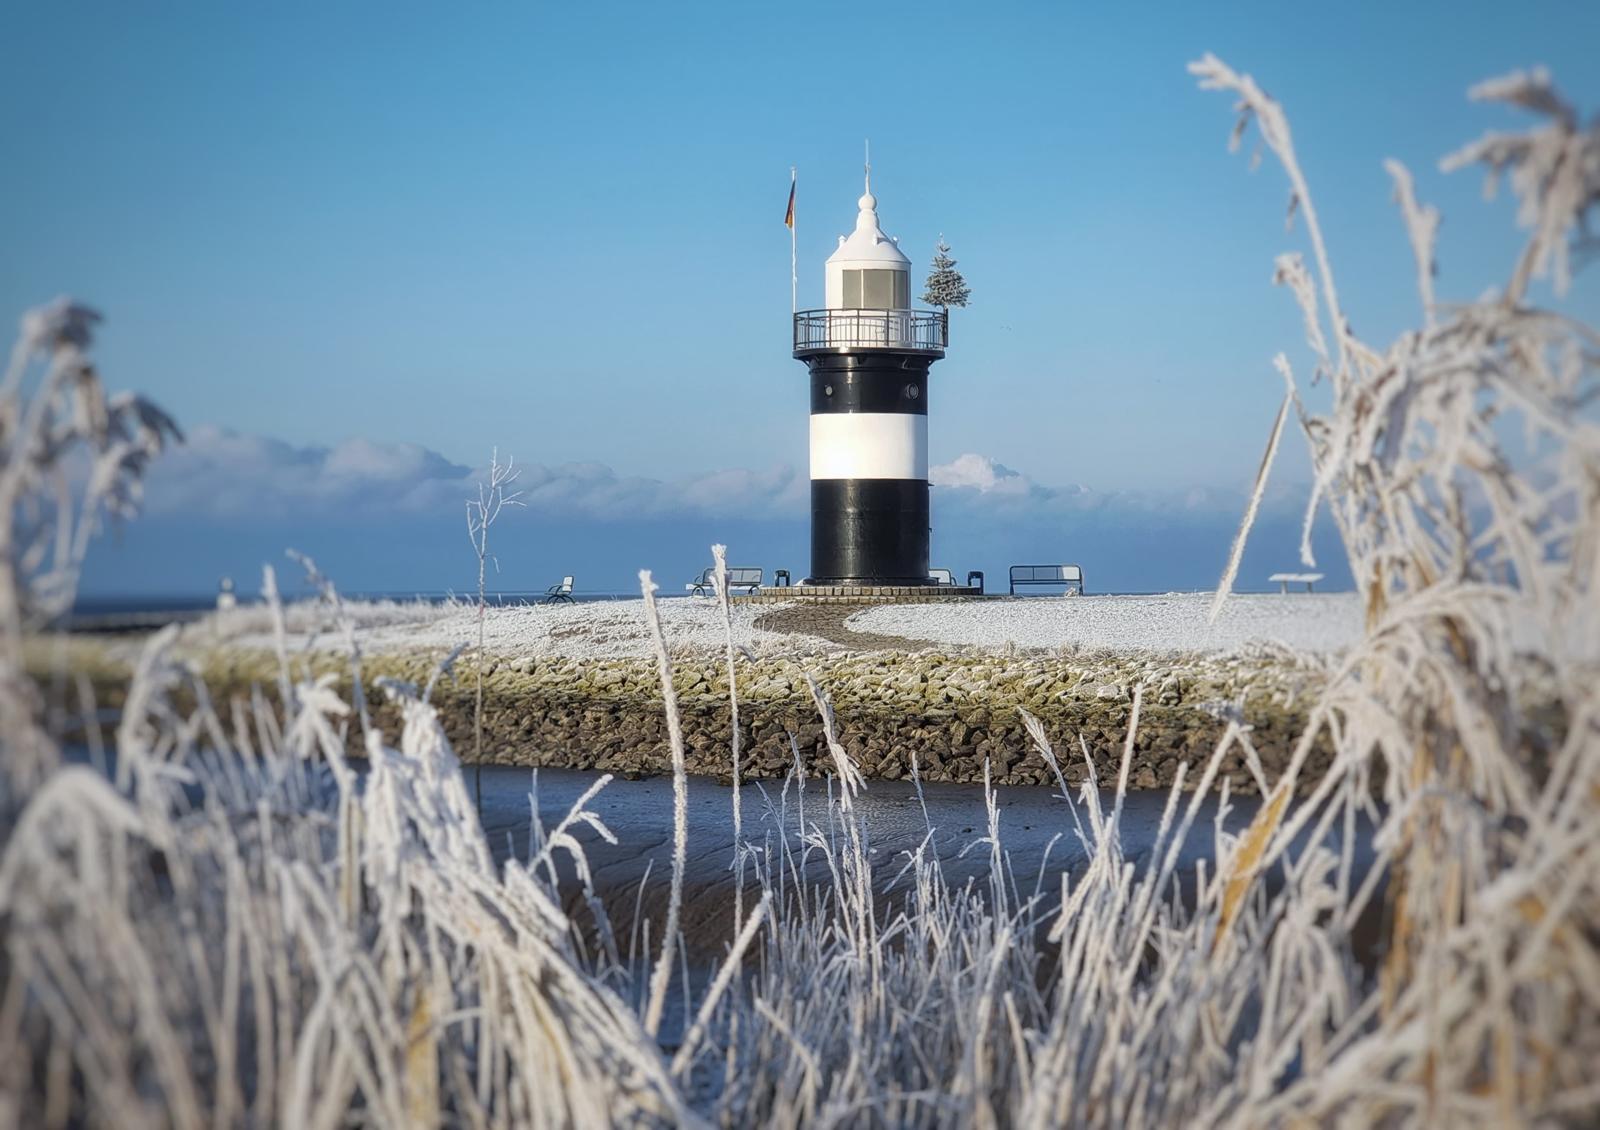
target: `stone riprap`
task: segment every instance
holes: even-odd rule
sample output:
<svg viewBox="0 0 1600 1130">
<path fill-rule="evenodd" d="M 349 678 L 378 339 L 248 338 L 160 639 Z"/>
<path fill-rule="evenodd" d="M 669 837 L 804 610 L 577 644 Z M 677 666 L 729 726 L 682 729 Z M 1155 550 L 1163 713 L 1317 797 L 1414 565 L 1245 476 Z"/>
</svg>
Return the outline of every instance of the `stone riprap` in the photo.
<svg viewBox="0 0 1600 1130">
<path fill-rule="evenodd" d="M 1145 688 L 1129 774 L 1133 787 L 1167 786 L 1186 760 L 1197 773 L 1231 717 L 1243 721 L 1269 781 L 1277 776 L 1325 678 L 1326 657 L 1257 645 L 1221 651 L 990 647 L 958 642 L 931 648 L 901 635 L 853 630 L 875 620 L 850 607 L 794 605 L 733 609 L 743 771 L 757 777 L 782 777 L 799 760 L 809 773 L 825 772 L 829 759 L 808 673 L 834 708 L 840 741 L 869 778 L 905 779 L 915 765 L 926 781 L 981 781 L 986 761 L 997 784 L 1048 784 L 1054 777 L 1026 734 L 1019 707 L 1043 721 L 1069 784 L 1084 780 L 1091 762 L 1102 783 L 1115 780 L 1136 688 Z M 495 764 L 600 769 L 634 777 L 667 771 L 671 766 L 661 690 L 640 601 L 489 610 L 485 633 L 484 760 Z M 712 600 L 663 601 L 690 772 L 728 778 L 732 735 L 721 614 Z M 374 687 L 380 676 L 424 685 L 445 655 L 476 637 L 476 612 L 466 607 L 353 605 L 372 708 L 380 726 L 397 729 L 399 716 Z M 248 611 L 185 627 L 180 643 L 219 700 L 277 684 L 272 637 L 258 614 Z M 348 691 L 347 660 L 326 610 L 301 605 L 291 610 L 288 649 L 300 671 L 338 674 Z M 433 694 L 458 754 L 473 750 L 474 659 L 468 652 Z M 1243 750 L 1229 754 L 1222 768 L 1240 790 L 1256 791 L 1257 774 Z M 1006 609 L 1014 602 L 972 604 L 974 616 Z M 101 701 L 118 702 L 115 680 L 104 680 Z M 1061 601 L 1015 601 L 1028 614 Z M 917 623 L 891 619 L 884 626 L 916 631 Z M 920 605 L 918 617 L 957 606 Z"/>
<path fill-rule="evenodd" d="M 743 766 L 752 775 L 780 778 L 796 761 L 790 733 L 809 772 L 827 767 L 823 728 L 806 679 L 808 672 L 834 707 L 840 741 L 869 777 L 909 778 L 914 755 L 926 780 L 981 781 L 986 757 L 1000 784 L 1046 784 L 1052 776 L 1026 736 L 1018 706 L 1037 714 L 1050 733 L 1069 783 L 1082 780 L 1087 771 L 1080 738 L 1103 781 L 1115 778 L 1136 684 L 1146 687 L 1129 779 L 1137 788 L 1170 784 L 1180 761 L 1206 758 L 1232 712 L 1253 727 L 1250 736 L 1269 768 L 1281 766 L 1321 680 L 1320 670 L 1290 666 L 1273 656 L 1172 659 L 945 656 L 935 653 L 868 652 L 741 662 L 738 681 Z M 523 657 L 491 660 L 485 672 L 485 761 L 498 764 L 600 769 L 634 777 L 668 770 L 670 759 L 659 680 L 652 660 Z M 711 659 L 680 658 L 673 671 L 690 772 L 726 778 L 730 770 L 731 720 L 724 666 Z M 265 653 L 214 653 L 203 667 L 214 694 L 240 693 L 252 684 L 268 686 L 273 664 Z M 469 663 L 434 694 L 458 753 L 472 750 L 473 674 Z M 364 673 L 425 684 L 436 659 L 425 655 L 369 656 Z M 1230 755 L 1223 767 L 1239 786 L 1254 790 L 1254 779 L 1242 754 Z M 380 724 L 393 726 L 397 719 L 376 693 L 370 700 Z M 342 671 L 342 658 L 320 654 L 311 664 L 316 670 Z"/>
<path fill-rule="evenodd" d="M 1129 778 L 1134 787 L 1166 786 L 1184 761 L 1197 771 L 1232 716 L 1244 721 L 1269 779 L 1277 777 L 1325 676 L 1325 660 L 1268 647 L 1225 652 L 978 648 L 966 643 L 930 648 L 897 636 L 852 631 L 863 615 L 849 607 L 791 606 L 734 609 L 742 767 L 753 776 L 782 777 L 799 756 L 808 771 L 825 771 L 829 759 L 808 673 L 834 707 L 840 740 L 868 777 L 909 779 L 913 762 L 929 781 L 981 781 L 986 761 L 997 784 L 1049 784 L 1054 777 L 1024 729 L 1019 706 L 1045 722 L 1069 784 L 1084 779 L 1091 761 L 1102 782 L 1115 779 L 1137 686 L 1145 689 Z M 485 628 L 485 761 L 506 765 L 591 768 L 638 777 L 671 767 L 661 689 L 640 601 L 566 607 L 491 608 Z M 730 776 L 731 721 L 720 610 L 709 599 L 662 602 L 690 772 Z M 444 657 L 475 635 L 475 612 L 466 608 L 354 608 L 371 706 L 381 727 L 397 729 L 398 715 L 375 688 L 379 676 L 425 684 Z M 181 643 L 217 699 L 275 688 L 278 661 L 260 618 L 211 618 L 182 631 Z M 289 649 L 301 674 L 332 672 L 349 691 L 346 656 L 325 612 L 303 607 L 291 611 Z M 475 660 L 467 652 L 433 694 L 456 750 L 471 755 Z M 1256 773 L 1239 750 L 1222 767 L 1240 789 L 1256 790 Z M 118 702 L 116 680 L 98 680 L 102 701 Z M 999 610 L 1009 602 L 986 602 L 973 610 Z"/>
</svg>

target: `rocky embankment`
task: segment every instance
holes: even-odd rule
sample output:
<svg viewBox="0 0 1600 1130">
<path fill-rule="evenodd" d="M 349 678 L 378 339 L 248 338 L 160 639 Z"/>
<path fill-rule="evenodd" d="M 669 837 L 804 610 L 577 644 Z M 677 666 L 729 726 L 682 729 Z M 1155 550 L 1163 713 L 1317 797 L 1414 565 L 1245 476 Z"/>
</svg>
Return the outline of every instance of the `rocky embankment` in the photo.
<svg viewBox="0 0 1600 1130">
<path fill-rule="evenodd" d="M 799 758 L 809 774 L 825 772 L 828 757 L 820 714 L 806 680 L 809 673 L 833 707 L 840 742 L 869 778 L 908 779 L 914 758 L 924 781 L 982 781 L 986 760 L 996 784 L 1048 784 L 1052 775 L 1024 729 L 1019 706 L 1043 721 L 1069 784 L 1085 779 L 1087 751 L 1101 782 L 1114 781 L 1129 725 L 1134 687 L 1144 686 L 1129 782 L 1139 789 L 1169 785 L 1184 760 L 1195 773 L 1221 737 L 1228 715 L 1242 718 L 1271 780 L 1285 762 L 1320 683 L 1320 673 L 1273 656 L 1189 657 L 949 655 L 935 652 L 873 651 L 811 655 L 801 660 L 740 658 L 737 682 L 742 772 L 756 777 L 781 778 Z M 651 659 L 490 658 L 485 670 L 484 761 L 495 764 L 597 769 L 632 777 L 670 771 L 670 753 L 660 681 Z M 732 726 L 725 662 L 690 656 L 675 661 L 674 680 L 690 772 L 729 778 Z M 219 702 L 274 683 L 272 660 L 267 653 L 228 652 L 211 654 L 202 666 L 212 694 Z M 468 661 L 433 694 L 457 752 L 470 761 L 473 742 L 474 673 Z M 437 660 L 435 656 L 388 654 L 367 659 L 366 679 L 386 676 L 424 684 Z M 1221 768 L 1239 790 L 1256 791 L 1256 780 L 1241 751 L 1229 754 Z M 393 731 L 400 721 L 392 707 L 370 694 L 377 722 Z M 322 654 L 313 663 L 320 670 L 343 671 L 340 657 Z"/>
</svg>

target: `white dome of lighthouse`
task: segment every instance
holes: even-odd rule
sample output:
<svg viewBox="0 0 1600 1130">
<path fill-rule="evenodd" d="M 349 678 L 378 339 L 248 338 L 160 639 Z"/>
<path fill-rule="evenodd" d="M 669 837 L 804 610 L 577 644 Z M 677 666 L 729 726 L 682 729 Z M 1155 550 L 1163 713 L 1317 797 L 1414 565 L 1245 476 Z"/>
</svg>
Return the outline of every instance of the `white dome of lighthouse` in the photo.
<svg viewBox="0 0 1600 1130">
<path fill-rule="evenodd" d="M 878 267 L 896 265 L 909 270 L 910 260 L 899 248 L 896 242 L 881 230 L 876 210 L 878 200 L 868 191 L 858 201 L 859 210 L 855 230 L 848 237 L 841 237 L 838 248 L 828 259 L 829 265 L 858 264 Z"/>
<path fill-rule="evenodd" d="M 841 236 L 838 247 L 827 261 L 825 275 L 826 306 L 831 309 L 875 308 L 880 309 L 909 309 L 909 259 L 881 228 L 877 212 L 877 200 L 868 187 L 857 203 L 859 210 L 855 228 L 848 236 Z"/>
</svg>

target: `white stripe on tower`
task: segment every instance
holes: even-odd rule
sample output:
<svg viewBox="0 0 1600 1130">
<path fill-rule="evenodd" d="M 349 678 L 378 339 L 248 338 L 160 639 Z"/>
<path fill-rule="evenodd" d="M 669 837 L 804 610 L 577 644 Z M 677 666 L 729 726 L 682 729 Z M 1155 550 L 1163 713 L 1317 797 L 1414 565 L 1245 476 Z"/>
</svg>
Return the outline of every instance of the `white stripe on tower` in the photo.
<svg viewBox="0 0 1600 1130">
<path fill-rule="evenodd" d="M 928 475 L 927 418 L 924 414 L 876 413 L 826 413 L 810 415 L 810 475 L 812 479 L 895 479 L 926 480 Z"/>
</svg>

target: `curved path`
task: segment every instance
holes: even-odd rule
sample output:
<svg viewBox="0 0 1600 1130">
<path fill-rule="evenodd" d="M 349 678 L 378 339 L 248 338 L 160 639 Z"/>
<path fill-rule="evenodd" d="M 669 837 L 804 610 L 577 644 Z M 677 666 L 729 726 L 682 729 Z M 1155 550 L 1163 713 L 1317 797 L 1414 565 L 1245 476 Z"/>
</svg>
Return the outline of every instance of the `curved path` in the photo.
<svg viewBox="0 0 1600 1130">
<path fill-rule="evenodd" d="M 865 606 L 858 604 L 802 604 L 791 605 L 757 617 L 753 624 L 756 629 L 770 632 L 807 635 L 857 651 L 882 650 L 914 651 L 929 646 L 929 642 L 905 636 L 855 631 L 847 626 L 846 620 Z"/>
</svg>

